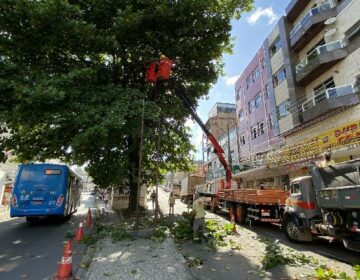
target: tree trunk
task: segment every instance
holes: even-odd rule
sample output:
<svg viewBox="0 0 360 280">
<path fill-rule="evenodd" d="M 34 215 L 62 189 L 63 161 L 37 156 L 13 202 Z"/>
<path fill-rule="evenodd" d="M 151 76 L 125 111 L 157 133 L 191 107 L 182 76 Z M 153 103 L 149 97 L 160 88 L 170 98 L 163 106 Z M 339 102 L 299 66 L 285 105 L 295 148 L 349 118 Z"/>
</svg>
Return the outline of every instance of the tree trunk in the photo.
<svg viewBox="0 0 360 280">
<path fill-rule="evenodd" d="M 129 150 L 129 181 L 130 191 L 129 206 L 129 210 L 130 212 L 134 212 L 136 211 L 136 207 L 138 200 L 138 167 L 139 161 L 139 141 L 134 141 L 133 137 L 130 136 L 128 140 Z"/>
</svg>

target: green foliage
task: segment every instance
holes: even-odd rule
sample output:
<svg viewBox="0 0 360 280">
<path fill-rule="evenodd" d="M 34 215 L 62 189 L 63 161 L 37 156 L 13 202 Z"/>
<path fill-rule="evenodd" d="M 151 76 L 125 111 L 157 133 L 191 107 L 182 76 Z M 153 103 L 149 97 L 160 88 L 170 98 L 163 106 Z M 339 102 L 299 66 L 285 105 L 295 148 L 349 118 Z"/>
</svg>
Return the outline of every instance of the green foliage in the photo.
<svg viewBox="0 0 360 280">
<path fill-rule="evenodd" d="M 127 233 L 126 229 L 122 226 L 114 226 L 112 229 L 111 234 L 111 238 L 112 236 L 113 241 L 121 241 L 127 239 L 131 239 L 131 236 Z"/>
<path fill-rule="evenodd" d="M 355 265 L 354 268 L 355 274 L 356 272 L 356 276 L 359 280 L 360 278 L 360 265 Z"/>
<path fill-rule="evenodd" d="M 315 258 L 307 256 L 301 253 L 297 253 L 292 250 L 286 250 L 280 247 L 278 241 L 273 242 L 269 241 L 264 241 L 266 244 L 265 250 L 265 254 L 261 260 L 262 267 L 266 270 L 274 267 L 278 265 L 292 265 L 299 264 L 297 265 L 310 264 L 315 264 L 318 262 Z"/>
<path fill-rule="evenodd" d="M 353 277 L 349 276 L 344 272 L 336 272 L 331 268 L 330 268 L 325 265 L 323 265 L 316 268 L 314 278 L 317 280 L 330 280 L 334 279 L 339 280 L 354 280 L 358 279 L 356 277 L 352 278 Z"/>
<path fill-rule="evenodd" d="M 154 182 L 158 170 L 189 170 L 191 146 L 189 131 L 184 126 L 188 113 L 173 94 L 164 94 L 169 91 L 166 85 L 158 89 L 156 101 L 150 93 L 152 87 L 144 82 L 145 66 L 163 53 L 179 62 L 174 77 L 186 86 L 189 97 L 196 105 L 199 98 L 204 97 L 221 72 L 222 64 L 221 59 L 223 52 L 230 52 L 232 45 L 230 35 L 232 19 L 239 18 L 241 12 L 251 10 L 252 0 L 143 1 L 127 0 L 120 1 L 86 0 L 41 0 L 37 1 L 19 0 L 15 1 L 5 0 L 0 2 L 0 150 L 13 150 L 19 161 L 43 161 L 50 158 L 58 158 L 66 162 L 80 165 L 87 164 L 87 170 L 100 187 L 117 186 L 130 181 L 132 187 L 136 186 L 141 117 L 144 98 L 144 152 L 143 169 L 148 171 L 142 179 L 146 184 Z M 157 138 L 161 136 L 160 154 L 161 162 L 157 164 Z M 0 162 L 6 157 L 0 152 Z M 161 118 L 160 132 L 157 125 Z"/>
<path fill-rule="evenodd" d="M 93 236 L 83 236 L 85 237 L 81 239 L 80 242 L 81 243 L 88 245 L 88 246 L 91 245 L 95 244 L 97 240 L 97 238 Z"/>
<path fill-rule="evenodd" d="M 184 212 L 182 218 L 177 219 L 177 220 L 174 224 L 171 229 L 171 233 L 172 233 L 174 237 L 176 242 L 182 242 L 193 239 L 193 216 L 185 212 Z"/>
<path fill-rule="evenodd" d="M 151 239 L 156 242 L 162 242 L 167 238 L 168 234 L 168 228 L 167 226 L 163 226 L 159 225 L 161 226 L 156 227 L 152 236 Z"/>
</svg>

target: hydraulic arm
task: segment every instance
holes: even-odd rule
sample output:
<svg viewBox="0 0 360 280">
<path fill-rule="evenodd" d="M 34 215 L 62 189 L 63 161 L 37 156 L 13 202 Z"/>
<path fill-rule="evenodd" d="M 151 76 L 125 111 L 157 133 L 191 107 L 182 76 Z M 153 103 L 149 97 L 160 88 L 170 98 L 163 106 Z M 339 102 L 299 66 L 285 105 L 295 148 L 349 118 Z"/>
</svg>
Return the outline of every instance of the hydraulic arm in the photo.
<svg viewBox="0 0 360 280">
<path fill-rule="evenodd" d="M 215 138 L 210 132 L 197 114 L 195 109 L 191 101 L 187 96 L 185 87 L 181 84 L 176 81 L 173 77 L 169 77 L 173 66 L 173 62 L 169 59 L 165 57 L 162 57 L 159 63 L 152 63 L 148 66 L 146 74 L 146 81 L 151 83 L 156 84 L 160 81 L 167 81 L 170 87 L 176 95 L 182 102 L 184 106 L 188 109 L 191 116 L 198 124 L 214 147 L 216 153 L 218 157 L 226 172 L 226 184 L 225 188 L 230 190 L 231 186 L 231 178 L 232 176 L 231 169 L 225 159 L 224 151 Z"/>
</svg>

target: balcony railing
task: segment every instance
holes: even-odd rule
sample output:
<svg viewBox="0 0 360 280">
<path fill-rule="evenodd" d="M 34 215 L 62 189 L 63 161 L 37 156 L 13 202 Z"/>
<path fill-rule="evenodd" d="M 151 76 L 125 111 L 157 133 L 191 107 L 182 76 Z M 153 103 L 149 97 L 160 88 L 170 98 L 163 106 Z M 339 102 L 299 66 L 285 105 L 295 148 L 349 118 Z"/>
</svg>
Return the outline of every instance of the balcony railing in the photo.
<svg viewBox="0 0 360 280">
<path fill-rule="evenodd" d="M 306 101 L 302 104 L 302 110 L 303 112 L 307 110 L 328 99 L 346 95 L 354 93 L 354 89 L 352 84 L 348 84 L 348 85 L 341 86 L 315 92 L 314 92 L 314 97 Z"/>
<path fill-rule="evenodd" d="M 290 33 L 290 38 L 294 37 L 297 32 L 304 26 L 309 22 L 312 17 L 321 12 L 323 12 L 329 10 L 335 6 L 336 6 L 336 2 L 335 0 L 331 0 L 327 2 L 320 6 L 312 8 L 309 12 L 305 14 L 298 24 L 296 24 Z"/>
<path fill-rule="evenodd" d="M 300 63 L 296 65 L 296 73 L 299 73 L 310 61 L 314 59 L 320 55 L 336 50 L 343 48 L 343 45 L 341 41 L 339 40 L 334 42 L 333 42 L 322 45 L 321 45 L 317 47 L 303 59 Z"/>
</svg>

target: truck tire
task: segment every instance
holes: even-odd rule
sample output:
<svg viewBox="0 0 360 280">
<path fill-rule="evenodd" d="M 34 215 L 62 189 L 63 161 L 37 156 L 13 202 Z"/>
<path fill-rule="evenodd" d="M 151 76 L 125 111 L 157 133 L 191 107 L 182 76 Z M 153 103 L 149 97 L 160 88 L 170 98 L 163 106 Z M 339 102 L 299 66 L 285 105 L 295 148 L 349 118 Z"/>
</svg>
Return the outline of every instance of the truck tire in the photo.
<svg viewBox="0 0 360 280">
<path fill-rule="evenodd" d="M 212 199 L 210 202 L 210 209 L 212 213 L 216 214 L 217 210 L 218 210 L 218 206 L 216 204 Z"/>
<path fill-rule="evenodd" d="M 235 218 L 236 216 L 236 221 L 241 224 L 244 224 L 246 219 L 246 211 L 245 207 L 239 204 L 237 204 L 236 207 Z"/>
<path fill-rule="evenodd" d="M 230 220 L 234 217 L 235 219 L 235 209 L 234 205 L 231 205 L 229 209 L 229 216 Z"/>
<path fill-rule="evenodd" d="M 294 243 L 301 243 L 303 242 L 299 241 L 297 231 L 298 233 L 298 228 L 295 221 L 293 217 L 286 217 L 284 222 L 283 223 L 283 229 L 286 236 L 288 240 Z"/>
</svg>

